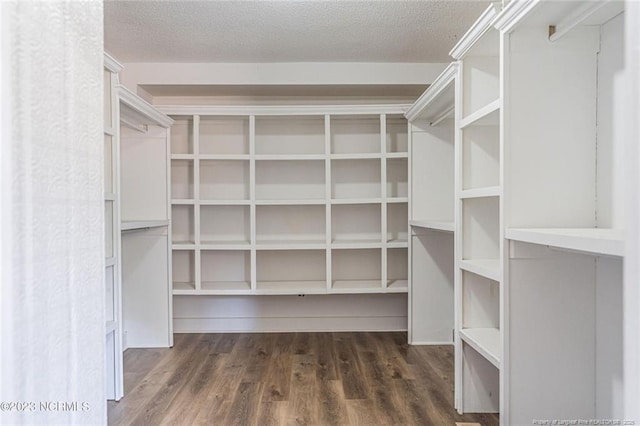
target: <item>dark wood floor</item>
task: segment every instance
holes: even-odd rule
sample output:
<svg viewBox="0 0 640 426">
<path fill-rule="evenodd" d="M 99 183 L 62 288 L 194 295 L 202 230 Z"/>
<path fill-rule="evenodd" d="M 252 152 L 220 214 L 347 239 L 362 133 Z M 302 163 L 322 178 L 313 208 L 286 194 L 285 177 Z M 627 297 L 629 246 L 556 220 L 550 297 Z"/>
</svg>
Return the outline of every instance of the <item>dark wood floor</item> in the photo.
<svg viewBox="0 0 640 426">
<path fill-rule="evenodd" d="M 457 422 L 477 422 L 484 426 L 498 425 L 497 415 L 457 415 L 453 408 L 453 352 L 450 346 L 407 346 L 405 333 L 289 333 L 285 334 L 176 334 L 174 349 L 131 349 L 125 352 L 125 397 L 118 403 L 108 402 L 109 425 L 189 425 L 196 424 L 219 425 L 438 425 L 453 425 Z"/>
</svg>

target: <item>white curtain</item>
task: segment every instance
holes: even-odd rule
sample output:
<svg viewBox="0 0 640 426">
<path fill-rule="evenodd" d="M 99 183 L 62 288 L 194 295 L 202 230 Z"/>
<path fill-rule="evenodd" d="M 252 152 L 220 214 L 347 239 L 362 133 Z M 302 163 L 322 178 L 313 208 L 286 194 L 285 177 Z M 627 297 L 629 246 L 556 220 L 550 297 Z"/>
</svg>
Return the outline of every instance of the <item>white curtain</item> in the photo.
<svg viewBox="0 0 640 426">
<path fill-rule="evenodd" d="M 104 344 L 104 250 L 102 68 L 103 36 L 103 7 L 101 1 L 67 1 L 20 1 L 2 2 L 2 132 L 1 156 L 2 240 L 1 363 L 0 424 L 104 424 L 106 420 Z M 20 406 L 5 403 L 28 403 Z"/>
</svg>

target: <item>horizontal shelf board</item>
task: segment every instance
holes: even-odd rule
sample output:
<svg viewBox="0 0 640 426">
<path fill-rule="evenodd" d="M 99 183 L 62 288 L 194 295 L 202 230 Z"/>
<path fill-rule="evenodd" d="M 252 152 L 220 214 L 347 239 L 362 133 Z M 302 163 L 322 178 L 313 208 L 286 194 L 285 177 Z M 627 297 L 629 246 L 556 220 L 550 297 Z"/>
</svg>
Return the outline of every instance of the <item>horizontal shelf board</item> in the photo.
<svg viewBox="0 0 640 426">
<path fill-rule="evenodd" d="M 246 154 L 199 154 L 199 160 L 230 160 L 247 161 L 251 159 L 250 155 Z"/>
<path fill-rule="evenodd" d="M 105 266 L 108 267 L 114 266 L 116 263 L 116 258 L 114 257 L 107 257 L 105 260 Z"/>
<path fill-rule="evenodd" d="M 355 249 L 378 248 L 382 248 L 382 243 L 381 239 L 361 239 L 359 240 L 353 239 L 349 240 L 333 240 L 331 246 L 332 249 Z"/>
<path fill-rule="evenodd" d="M 236 200 L 200 200 L 198 203 L 201 205 L 250 205 L 252 201 L 248 200 L 245 200 L 240 199 Z"/>
<path fill-rule="evenodd" d="M 167 226 L 169 225 L 169 220 L 148 220 L 146 221 L 123 221 L 121 224 L 121 229 L 122 231 L 142 229 Z"/>
<path fill-rule="evenodd" d="M 406 152 L 389 152 L 391 153 L 386 153 L 386 157 L 389 158 L 408 158 L 408 153 Z"/>
<path fill-rule="evenodd" d="M 624 256 L 624 231 L 616 229 L 594 228 L 554 228 L 536 229 L 512 228 L 505 231 L 506 238 L 510 240 L 531 243 L 584 252 L 603 255 L 618 256 Z"/>
<path fill-rule="evenodd" d="M 117 327 L 117 323 L 114 321 L 106 321 L 105 327 L 106 333 L 107 335 L 115 331 Z"/>
<path fill-rule="evenodd" d="M 332 291 L 349 290 L 366 290 L 368 289 L 373 290 L 380 291 L 384 290 L 381 279 L 375 280 L 333 280 L 331 289 Z"/>
<path fill-rule="evenodd" d="M 460 198 L 464 199 L 473 198 L 497 197 L 501 195 L 501 186 L 494 186 L 492 187 L 476 188 L 472 189 L 462 190 L 460 193 Z"/>
<path fill-rule="evenodd" d="M 408 197 L 390 197 L 386 199 L 387 204 L 388 203 L 408 203 Z"/>
<path fill-rule="evenodd" d="M 495 126 L 499 125 L 499 121 L 500 99 L 497 99 L 464 118 L 460 122 L 459 128 L 463 129 L 469 126 Z"/>
<path fill-rule="evenodd" d="M 171 202 L 172 205 L 193 205 L 195 204 L 195 200 L 193 199 L 172 199 Z"/>
<path fill-rule="evenodd" d="M 174 295 L 176 291 L 195 291 L 195 283 L 191 282 L 180 282 L 174 281 L 172 285 L 174 286 L 173 287 Z"/>
<path fill-rule="evenodd" d="M 331 204 L 339 205 L 348 204 L 378 204 L 382 202 L 382 198 L 347 198 L 343 199 L 332 199 Z"/>
<path fill-rule="evenodd" d="M 387 248 L 407 248 L 408 246 L 408 241 L 406 240 L 401 240 L 396 239 L 392 240 L 388 240 L 386 246 L 387 244 Z"/>
<path fill-rule="evenodd" d="M 425 220 L 419 219 L 421 220 L 410 220 L 409 223 L 410 226 L 423 228 L 436 230 L 440 231 L 453 232 L 455 231 L 455 225 L 453 221 L 449 222 L 450 221 L 439 221 Z"/>
<path fill-rule="evenodd" d="M 269 154 L 271 155 L 263 154 L 254 156 L 257 161 L 273 161 L 275 160 L 280 161 L 284 160 L 289 161 L 296 161 L 319 160 L 324 160 L 327 158 L 325 154 Z"/>
<path fill-rule="evenodd" d="M 258 281 L 255 293 L 258 294 L 283 294 L 287 295 L 308 294 L 322 294 L 327 293 L 326 280 L 318 280 L 316 281 Z"/>
<path fill-rule="evenodd" d="M 496 259 L 478 259 L 474 260 L 460 260 L 460 268 L 464 270 L 484 277 L 499 282 L 501 281 L 501 271 L 500 260 Z"/>
<path fill-rule="evenodd" d="M 104 129 L 104 134 L 111 136 L 115 136 L 116 134 L 116 129 L 110 126 L 105 126 Z"/>
<path fill-rule="evenodd" d="M 186 115 L 243 116 L 255 115 L 257 116 L 274 115 L 278 116 L 289 115 L 295 116 L 308 115 L 322 116 L 327 115 L 359 115 L 382 114 L 403 114 L 412 105 L 408 104 L 384 104 L 380 105 L 370 104 L 364 105 L 278 105 L 256 106 L 232 105 L 168 105 L 160 106 L 157 108 L 166 114 L 173 115 Z"/>
<path fill-rule="evenodd" d="M 501 351 L 500 330 L 496 328 L 466 328 L 459 331 L 460 338 L 490 362 L 497 368 L 500 369 L 501 359 L 500 355 Z"/>
<path fill-rule="evenodd" d="M 195 158 L 194 154 L 171 154 L 171 159 L 174 160 L 194 160 Z"/>
<path fill-rule="evenodd" d="M 327 245 L 325 240 L 259 240 L 256 244 L 256 249 L 261 250 L 277 250 L 300 249 L 326 249 Z"/>
<path fill-rule="evenodd" d="M 331 154 L 330 157 L 333 160 L 338 160 L 361 159 L 380 159 L 382 156 L 380 152 L 375 153 L 360 153 L 338 154 Z"/>
<path fill-rule="evenodd" d="M 387 291 L 390 292 L 396 291 L 399 292 L 407 292 L 408 290 L 408 280 L 406 279 L 397 279 L 395 280 L 388 280 L 387 283 Z"/>
<path fill-rule="evenodd" d="M 248 241 L 202 241 L 199 245 L 200 249 L 205 250 L 251 250 L 251 243 Z"/>
<path fill-rule="evenodd" d="M 179 242 L 174 241 L 172 245 L 172 249 L 175 250 L 195 250 L 196 246 L 194 242 L 185 242 L 177 241 Z"/>
<path fill-rule="evenodd" d="M 280 199 L 278 200 L 256 200 L 255 203 L 257 205 L 326 205 L 326 199 L 317 199 L 299 200 L 301 199 L 293 200 Z"/>
<path fill-rule="evenodd" d="M 107 201 L 115 201 L 116 199 L 116 194 L 111 192 L 105 192 L 104 195 L 104 200 Z"/>
</svg>

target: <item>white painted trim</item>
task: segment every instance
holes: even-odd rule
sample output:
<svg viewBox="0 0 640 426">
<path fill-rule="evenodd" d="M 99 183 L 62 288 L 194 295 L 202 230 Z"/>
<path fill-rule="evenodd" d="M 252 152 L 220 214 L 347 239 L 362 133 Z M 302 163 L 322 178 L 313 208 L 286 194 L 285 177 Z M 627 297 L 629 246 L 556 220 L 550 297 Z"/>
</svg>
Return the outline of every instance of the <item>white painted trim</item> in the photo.
<svg viewBox="0 0 640 426">
<path fill-rule="evenodd" d="M 436 79 L 429 87 L 416 101 L 405 114 L 405 116 L 409 122 L 412 122 L 421 116 L 432 103 L 441 96 L 443 92 L 453 84 L 457 74 L 458 64 L 457 62 L 452 62 L 447 67 Z M 455 100 L 451 98 L 451 105 L 453 106 Z"/>
<path fill-rule="evenodd" d="M 465 34 L 449 53 L 455 60 L 461 60 L 474 45 L 492 26 L 492 24 L 498 14 L 496 5 L 491 4 Z"/>
<path fill-rule="evenodd" d="M 396 104 L 394 105 L 335 105 L 331 106 L 319 105 L 308 105 L 258 106 L 218 105 L 213 106 L 193 105 L 167 105 L 157 106 L 158 110 L 169 115 L 189 115 L 193 114 L 204 115 L 232 116 L 245 115 L 315 115 L 319 116 L 332 115 L 346 115 L 393 114 L 403 114 L 412 106 L 408 104 Z"/>
<path fill-rule="evenodd" d="M 166 128 L 173 126 L 174 120 L 163 113 L 121 84 L 117 87 L 121 108 L 121 120 L 130 123 L 140 122 L 139 124 L 148 124 L 157 125 Z"/>
<path fill-rule="evenodd" d="M 549 40 L 553 42 L 558 40 L 599 10 L 613 1 L 614 0 L 600 0 L 597 2 L 581 2 L 579 7 L 575 9 L 555 25 L 555 32 L 549 36 Z"/>
<path fill-rule="evenodd" d="M 510 32 L 514 30 L 517 25 L 521 23 L 524 18 L 542 2 L 542 0 L 512 0 L 505 7 L 495 20 L 493 24 L 496 28 L 502 32 Z"/>
<path fill-rule="evenodd" d="M 454 346 L 454 343 L 451 341 L 444 341 L 440 342 L 436 341 L 437 342 L 425 341 L 412 341 L 414 342 L 409 342 L 410 345 L 415 346 Z"/>
<path fill-rule="evenodd" d="M 104 67 L 113 73 L 117 73 L 121 72 L 124 68 L 124 66 L 119 62 L 110 54 L 108 52 L 104 52 Z"/>
</svg>

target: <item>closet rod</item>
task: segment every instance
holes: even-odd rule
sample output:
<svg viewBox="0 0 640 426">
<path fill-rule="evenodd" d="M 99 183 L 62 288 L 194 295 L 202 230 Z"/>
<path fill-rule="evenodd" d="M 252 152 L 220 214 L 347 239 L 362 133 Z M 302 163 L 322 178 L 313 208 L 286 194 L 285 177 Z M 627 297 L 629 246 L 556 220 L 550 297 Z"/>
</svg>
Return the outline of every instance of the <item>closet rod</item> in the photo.
<svg viewBox="0 0 640 426">
<path fill-rule="evenodd" d="M 452 114 L 455 108 L 456 107 L 452 106 L 449 108 L 437 117 L 431 122 L 430 121 L 430 126 L 436 126 L 441 122 Z"/>
<path fill-rule="evenodd" d="M 558 24 L 549 26 L 549 40 L 553 42 L 560 39 L 574 28 L 579 25 L 600 9 L 615 0 L 603 0 L 598 2 L 586 2 L 564 18 Z"/>
</svg>

